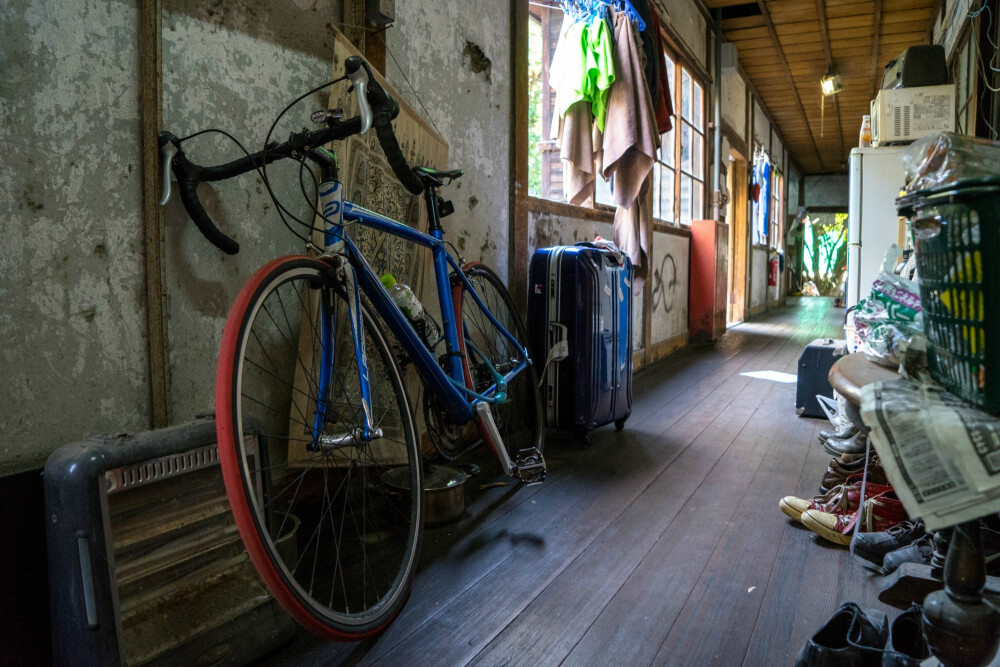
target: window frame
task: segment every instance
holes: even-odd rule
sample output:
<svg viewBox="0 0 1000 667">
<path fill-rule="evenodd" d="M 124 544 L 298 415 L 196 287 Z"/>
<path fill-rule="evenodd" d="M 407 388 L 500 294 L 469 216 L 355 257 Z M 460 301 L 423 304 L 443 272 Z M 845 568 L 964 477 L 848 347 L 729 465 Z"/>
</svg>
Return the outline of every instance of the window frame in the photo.
<svg viewBox="0 0 1000 667">
<path fill-rule="evenodd" d="M 671 171 L 673 180 L 672 211 L 669 219 L 662 215 L 661 201 L 654 192 L 653 218 L 658 224 L 690 229 L 690 221 L 684 223 L 682 209 L 682 185 L 685 177 L 701 186 L 701 205 L 697 210 L 692 203 L 691 220 L 704 218 L 707 204 L 708 128 L 707 108 L 709 86 L 681 53 L 667 44 L 661 56 L 673 66 L 672 85 L 671 89 L 673 110 L 671 132 L 661 135 L 661 142 L 666 145 L 665 137 L 670 136 L 673 143 L 673 166 L 660 159 L 662 152 L 655 157 L 653 171 L 662 170 L 653 176 L 655 185 L 663 180 L 662 169 Z M 697 137 L 701 139 L 700 164 L 700 177 L 685 169 L 683 158 L 683 130 L 686 125 L 692 129 L 692 138 Z M 692 120 L 683 118 L 684 74 L 689 78 L 692 95 L 696 85 L 700 91 L 701 103 L 701 130 L 694 125 L 694 112 L 692 107 Z M 690 155 L 693 163 L 695 152 Z M 681 81 L 683 85 L 677 85 L 677 81 Z M 657 209 L 661 215 L 656 216 Z"/>
<path fill-rule="evenodd" d="M 681 221 L 681 179 L 685 176 L 701 186 L 701 201 L 697 211 L 692 205 L 691 220 L 704 218 L 708 203 L 709 118 L 708 114 L 711 80 L 704 68 L 693 61 L 665 27 L 661 27 L 661 57 L 669 57 L 674 63 L 674 84 L 671 88 L 673 112 L 671 116 L 674 163 L 672 168 L 661 160 L 660 152 L 655 156 L 653 172 L 660 168 L 669 169 L 674 172 L 674 186 L 672 218 L 653 215 L 653 226 L 664 230 L 690 230 L 690 224 Z M 523 98 L 525 107 L 524 158 L 515 165 L 515 170 L 523 169 L 524 174 L 522 199 L 527 211 L 546 213 L 596 221 L 613 222 L 615 207 L 596 201 L 597 182 L 590 195 L 582 204 L 576 205 L 563 200 L 548 198 L 530 193 L 528 165 L 536 146 L 528 137 L 527 119 L 530 112 L 529 59 L 531 22 L 540 20 L 537 11 L 530 3 L 522 0 L 525 10 L 523 57 L 514 56 L 514 66 L 519 68 L 519 62 L 523 63 L 524 72 L 518 72 L 525 82 L 523 94 L 515 88 L 515 111 L 518 98 Z M 682 89 L 676 82 L 680 80 L 683 71 L 689 76 L 693 85 L 697 85 L 701 92 L 701 130 L 697 129 L 691 121 L 683 118 L 681 113 Z M 692 127 L 692 134 L 701 138 L 700 165 L 700 178 L 682 167 L 681 145 L 682 133 L 679 129 L 685 125 Z M 548 69 L 544 62 L 546 55 L 543 50 L 542 70 Z M 515 1 L 515 20 L 520 21 Z M 544 116 L 540 120 L 545 131 Z M 654 202 L 654 210 L 658 208 L 658 202 Z M 654 185 L 659 179 L 654 175 Z M 667 134 L 661 135 L 661 143 Z M 547 180 L 543 174 L 542 183 Z"/>
</svg>

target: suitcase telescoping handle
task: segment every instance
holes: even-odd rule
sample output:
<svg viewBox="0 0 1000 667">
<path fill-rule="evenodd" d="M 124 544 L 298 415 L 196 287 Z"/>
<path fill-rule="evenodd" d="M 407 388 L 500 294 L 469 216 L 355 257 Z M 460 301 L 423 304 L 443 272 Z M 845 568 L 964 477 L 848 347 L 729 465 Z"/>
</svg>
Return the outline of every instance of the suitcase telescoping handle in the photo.
<svg viewBox="0 0 1000 667">
<path fill-rule="evenodd" d="M 547 336 L 547 343 L 548 353 L 541 371 L 538 385 L 540 389 L 543 386 L 547 369 L 551 363 L 564 360 L 569 356 L 568 339 L 568 331 L 566 326 L 557 322 L 550 322 L 548 327 Z"/>
</svg>

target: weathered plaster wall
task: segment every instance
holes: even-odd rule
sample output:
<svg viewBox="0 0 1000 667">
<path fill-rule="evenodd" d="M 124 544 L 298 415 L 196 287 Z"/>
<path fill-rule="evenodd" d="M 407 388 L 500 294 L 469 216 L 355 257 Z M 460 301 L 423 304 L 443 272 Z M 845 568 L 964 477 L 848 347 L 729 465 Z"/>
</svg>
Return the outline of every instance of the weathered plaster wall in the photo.
<svg viewBox="0 0 1000 667">
<path fill-rule="evenodd" d="M 849 179 L 847 175 L 814 175 L 805 177 L 804 182 L 806 207 L 841 207 L 846 212 L 849 200 Z"/>
<path fill-rule="evenodd" d="M 771 131 L 770 124 L 759 103 L 755 99 L 754 103 L 753 126 L 753 139 L 760 143 L 764 146 L 765 150 L 769 150 L 770 133 Z"/>
<path fill-rule="evenodd" d="M 746 137 L 746 112 L 747 106 L 746 85 L 742 77 L 738 74 L 722 74 L 722 98 L 721 111 L 723 120 L 729 125 L 736 130 L 740 137 Z"/>
<path fill-rule="evenodd" d="M 777 133 L 772 126 L 771 137 L 771 156 L 772 164 L 783 170 L 785 163 L 785 150 Z"/>
<path fill-rule="evenodd" d="M 799 206 L 799 195 L 801 187 L 801 177 L 794 169 L 789 167 L 786 181 L 787 185 L 787 192 L 786 201 L 788 214 L 794 214 L 797 210 Z"/>
<path fill-rule="evenodd" d="M 536 249 L 558 245 L 570 245 L 583 241 L 590 241 L 599 236 L 608 239 L 612 238 L 612 224 L 577 219 L 536 212 L 530 212 L 529 217 L 528 237 L 529 253 L 533 254 Z M 643 350 L 643 332 L 644 312 L 642 296 L 633 296 L 633 351 Z M 685 275 L 685 296 L 686 294 L 686 273 Z"/>
<path fill-rule="evenodd" d="M 651 260 L 651 277 L 647 287 L 651 292 L 651 341 L 653 345 L 676 338 L 688 332 L 690 238 L 655 231 L 653 235 L 653 250 Z"/>
<path fill-rule="evenodd" d="M 0 28 L 0 140 L 5 148 L 0 163 L 0 270 L 5 278 L 0 283 L 0 338 L 4 343 L 0 359 L 0 374 L 7 388 L 0 416 L 0 475 L 38 467 L 57 446 L 96 433 L 146 427 L 149 413 L 147 374 L 141 224 L 137 30 L 138 14 L 134 0 L 86 0 L 55 2 L 5 1 Z"/>
<path fill-rule="evenodd" d="M 767 250 L 760 247 L 753 247 L 751 251 L 751 265 L 750 269 L 751 273 L 750 290 L 750 309 L 752 313 L 760 312 L 766 306 L 767 290 Z"/>
<path fill-rule="evenodd" d="M 300 0 L 274 4 L 265 0 L 224 0 L 209 5 L 193 0 L 163 0 L 162 49 L 164 126 L 180 136 L 214 126 L 232 133 L 250 151 L 259 150 L 272 121 L 291 100 L 331 78 L 333 38 L 325 26 L 340 14 L 330 0 Z M 170 360 L 171 421 L 180 423 L 212 408 L 216 357 L 227 312 L 244 281 L 265 262 L 279 255 L 302 251 L 304 245 L 283 226 L 259 176 L 252 174 L 199 188 L 207 210 L 221 228 L 242 243 L 239 255 L 225 256 L 201 236 L 175 197 L 164 213 L 166 318 Z M 302 219 L 312 218 L 300 192 L 297 163 L 277 163 L 268 168 L 269 179 L 280 201 Z M 242 155 L 232 142 L 218 135 L 209 135 L 184 145 L 192 161 L 215 164 Z M 274 137 L 281 141 L 291 132 L 310 125 L 308 114 L 327 105 L 327 92 L 315 94 L 292 109 L 275 130 Z"/>
<path fill-rule="evenodd" d="M 456 213 L 443 222 L 449 237 L 467 260 L 480 260 L 498 269 L 500 276 L 507 280 L 509 235 L 508 186 L 512 171 L 510 164 L 510 11 L 507 3 L 484 0 L 432 3 L 415 0 L 396 0 L 396 25 L 386 33 L 387 46 L 392 55 L 387 55 L 387 78 L 416 110 L 424 115 L 449 143 L 449 166 L 466 172 L 460 181 L 445 191 L 455 204 Z"/>
<path fill-rule="evenodd" d="M 659 7 L 660 11 L 661 23 L 670 29 L 681 39 L 697 58 L 701 65 L 707 67 L 707 25 L 704 17 L 693 0 L 656 0 L 653 4 Z"/>
</svg>

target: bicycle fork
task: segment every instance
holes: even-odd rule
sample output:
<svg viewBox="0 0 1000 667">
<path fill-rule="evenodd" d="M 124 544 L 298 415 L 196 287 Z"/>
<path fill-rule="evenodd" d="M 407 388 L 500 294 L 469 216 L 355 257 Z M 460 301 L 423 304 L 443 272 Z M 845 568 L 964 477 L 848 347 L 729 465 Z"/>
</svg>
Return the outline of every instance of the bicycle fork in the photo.
<svg viewBox="0 0 1000 667">
<path fill-rule="evenodd" d="M 321 346 L 318 399 L 312 431 L 311 451 L 325 451 L 350 446 L 356 446 L 383 437 L 383 432 L 373 424 L 371 392 L 364 334 L 364 324 L 360 296 L 353 267 L 341 254 L 333 258 L 332 267 L 346 291 L 348 310 L 348 319 L 359 379 L 360 400 L 362 408 L 363 426 L 355 428 L 348 432 L 332 435 L 324 435 L 324 426 L 330 406 L 330 395 L 334 378 L 334 342 L 333 303 L 321 303 Z"/>
</svg>

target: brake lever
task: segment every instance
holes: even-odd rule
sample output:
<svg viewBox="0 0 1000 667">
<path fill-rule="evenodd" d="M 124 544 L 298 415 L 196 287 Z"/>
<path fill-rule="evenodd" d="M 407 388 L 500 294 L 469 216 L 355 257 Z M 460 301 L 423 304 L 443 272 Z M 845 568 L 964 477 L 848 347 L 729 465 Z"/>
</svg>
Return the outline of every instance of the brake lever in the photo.
<svg viewBox="0 0 1000 667">
<path fill-rule="evenodd" d="M 174 158 L 178 152 L 178 148 L 173 142 L 167 141 L 160 146 L 162 185 L 162 196 L 160 202 L 161 207 L 166 205 L 169 200 L 171 195 L 170 166 Z"/>
</svg>

